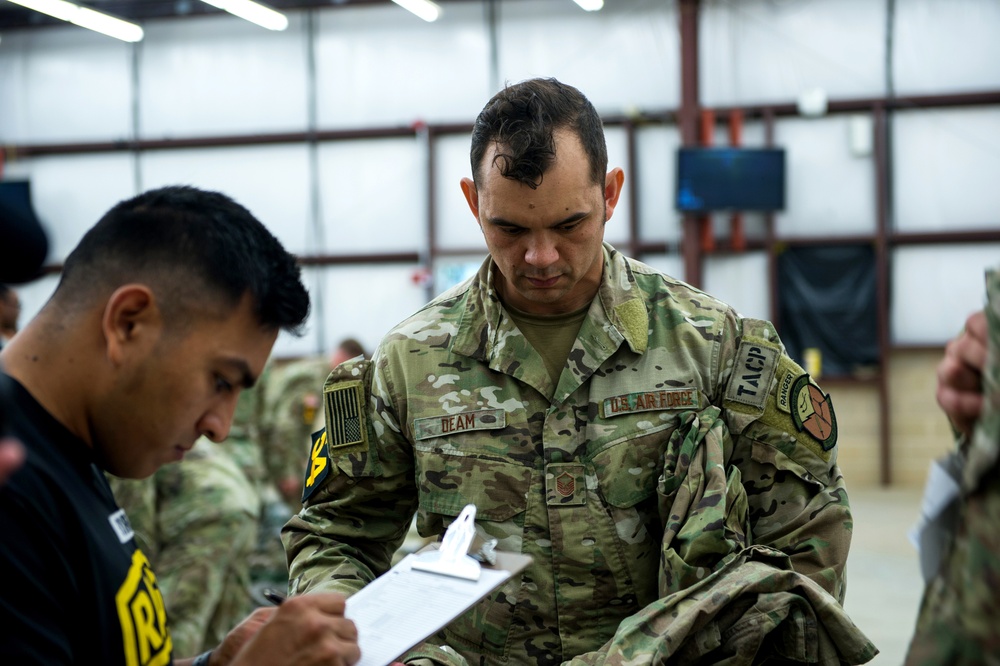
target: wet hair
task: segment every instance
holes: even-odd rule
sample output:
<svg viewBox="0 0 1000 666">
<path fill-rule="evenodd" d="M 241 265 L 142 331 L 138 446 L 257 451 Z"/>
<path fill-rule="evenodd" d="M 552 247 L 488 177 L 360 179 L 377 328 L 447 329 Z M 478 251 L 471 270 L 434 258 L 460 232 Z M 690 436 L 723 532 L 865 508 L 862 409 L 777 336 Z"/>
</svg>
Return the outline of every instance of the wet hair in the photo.
<svg viewBox="0 0 1000 666">
<path fill-rule="evenodd" d="M 65 261 L 61 279 L 53 298 L 64 305 L 87 303 L 127 283 L 144 282 L 154 289 L 165 316 L 184 323 L 195 312 L 233 308 L 249 293 L 260 326 L 298 333 L 309 312 L 309 295 L 301 281 L 299 268 L 292 254 L 244 207 L 223 194 L 185 186 L 171 186 L 145 192 L 115 205 L 89 230 Z"/>
<path fill-rule="evenodd" d="M 507 86 L 490 100 L 477 117 L 472 133 L 471 162 L 474 181 L 479 184 L 484 158 L 490 145 L 495 145 L 498 150 L 493 162 L 503 177 L 516 180 L 534 189 L 540 185 L 544 174 L 553 164 L 555 157 L 554 131 L 565 129 L 574 133 L 580 140 L 589 159 L 590 178 L 596 184 L 603 185 L 608 163 L 606 142 L 600 117 L 590 101 L 577 89 L 551 78 L 536 78 Z"/>
</svg>

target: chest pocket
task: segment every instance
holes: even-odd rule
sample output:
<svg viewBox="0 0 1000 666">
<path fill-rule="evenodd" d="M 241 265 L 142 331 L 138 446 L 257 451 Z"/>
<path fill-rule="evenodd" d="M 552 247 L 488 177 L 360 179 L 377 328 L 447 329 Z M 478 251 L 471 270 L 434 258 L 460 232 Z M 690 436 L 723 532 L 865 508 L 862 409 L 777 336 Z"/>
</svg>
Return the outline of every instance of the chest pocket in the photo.
<svg viewBox="0 0 1000 666">
<path fill-rule="evenodd" d="M 520 552 L 528 494 L 532 482 L 533 468 L 512 460 L 503 443 L 512 439 L 497 436 L 504 426 L 490 414 L 471 413 L 458 420 L 435 424 L 430 419 L 414 424 L 415 439 L 414 450 L 419 507 L 418 530 L 424 535 L 440 534 L 460 513 L 466 505 L 472 503 L 477 507 L 477 530 L 498 539 L 498 550 Z M 522 582 L 519 576 L 510 580 L 453 621 L 438 636 L 445 643 L 495 655 L 505 655 L 517 600 L 521 594 Z M 468 428 L 456 429 L 456 424 L 466 424 Z"/>
<path fill-rule="evenodd" d="M 414 449 L 420 509 L 425 512 L 455 518 L 467 504 L 472 503 L 477 506 L 477 521 L 505 522 L 525 510 L 532 468 L 512 461 L 509 448 L 510 438 L 498 436 L 507 426 L 505 410 L 499 409 L 482 409 L 416 419 L 413 424 Z"/>
</svg>

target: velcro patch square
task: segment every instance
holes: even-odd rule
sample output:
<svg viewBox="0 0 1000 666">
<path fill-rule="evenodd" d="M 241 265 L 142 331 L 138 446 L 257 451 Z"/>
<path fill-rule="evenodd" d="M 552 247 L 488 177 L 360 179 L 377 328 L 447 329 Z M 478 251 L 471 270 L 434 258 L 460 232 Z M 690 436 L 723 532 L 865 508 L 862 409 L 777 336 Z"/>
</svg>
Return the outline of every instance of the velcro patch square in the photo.
<svg viewBox="0 0 1000 666">
<path fill-rule="evenodd" d="M 367 414 L 365 408 L 365 393 L 362 381 L 344 381 L 324 387 L 324 395 L 327 441 L 328 450 L 331 457 L 342 454 L 368 450 Z"/>
<path fill-rule="evenodd" d="M 777 348 L 758 340 L 744 338 L 739 348 L 726 392 L 726 399 L 732 401 L 752 406 L 762 410 L 770 391 L 771 384 L 780 354 Z"/>
<path fill-rule="evenodd" d="M 551 463 L 546 466 L 545 472 L 546 492 L 546 501 L 549 506 L 577 506 L 586 504 L 587 494 L 584 463 Z"/>
</svg>

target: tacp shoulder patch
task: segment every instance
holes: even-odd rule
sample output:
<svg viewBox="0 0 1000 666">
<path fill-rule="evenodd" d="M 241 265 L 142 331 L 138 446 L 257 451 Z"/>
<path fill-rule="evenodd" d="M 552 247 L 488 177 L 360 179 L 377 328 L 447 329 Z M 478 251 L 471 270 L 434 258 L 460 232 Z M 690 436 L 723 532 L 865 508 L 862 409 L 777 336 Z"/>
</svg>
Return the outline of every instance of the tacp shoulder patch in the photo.
<svg viewBox="0 0 1000 666">
<path fill-rule="evenodd" d="M 324 428 L 311 435 L 312 445 L 310 451 L 310 457 L 305 474 L 302 499 L 303 504 L 310 499 L 330 473 L 331 464 L 329 458 L 328 444 L 326 429 Z"/>
<path fill-rule="evenodd" d="M 763 409 L 771 388 L 771 384 L 781 352 L 779 346 L 761 339 L 744 337 L 737 352 L 731 376 L 726 389 L 726 400 L 751 406 L 759 410 Z"/>
<path fill-rule="evenodd" d="M 332 457 L 368 451 L 368 433 L 365 388 L 361 380 L 350 380 L 333 383 L 328 383 L 324 388 L 324 402 L 328 453 Z"/>
</svg>

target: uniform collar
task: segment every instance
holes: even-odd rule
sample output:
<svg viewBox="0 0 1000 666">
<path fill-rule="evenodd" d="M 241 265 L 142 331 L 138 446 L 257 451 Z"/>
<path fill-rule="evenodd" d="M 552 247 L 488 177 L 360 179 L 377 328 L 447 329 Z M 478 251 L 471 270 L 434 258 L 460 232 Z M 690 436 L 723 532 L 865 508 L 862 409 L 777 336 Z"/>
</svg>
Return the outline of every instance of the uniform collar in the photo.
<svg viewBox="0 0 1000 666">
<path fill-rule="evenodd" d="M 609 347 L 618 348 L 624 340 L 634 353 L 642 354 L 646 351 L 648 339 L 648 313 L 628 260 L 608 243 L 604 243 L 604 268 L 597 296 L 592 304 L 584 327 L 592 331 L 596 329 Z M 496 265 L 488 256 L 470 282 L 461 324 L 456 334 L 452 350 L 458 354 L 468 356 L 487 363 L 492 368 L 512 375 L 511 368 L 501 367 L 501 364 L 516 364 L 518 360 L 503 353 L 510 335 L 520 336 L 516 327 L 504 307 L 496 290 L 495 277 Z"/>
</svg>

